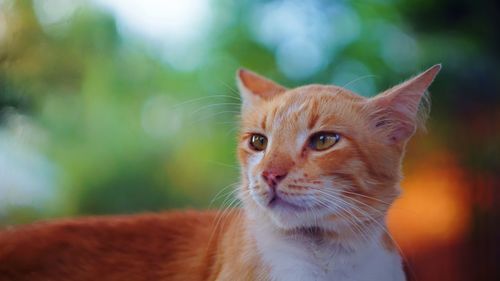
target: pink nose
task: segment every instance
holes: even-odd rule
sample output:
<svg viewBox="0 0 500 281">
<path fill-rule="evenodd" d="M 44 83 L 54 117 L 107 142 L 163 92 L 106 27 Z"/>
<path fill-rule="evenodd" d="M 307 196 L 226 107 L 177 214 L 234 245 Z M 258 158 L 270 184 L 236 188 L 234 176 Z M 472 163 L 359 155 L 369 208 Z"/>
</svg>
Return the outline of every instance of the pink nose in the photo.
<svg viewBox="0 0 500 281">
<path fill-rule="evenodd" d="M 262 176 L 266 183 L 273 189 L 275 189 L 279 182 L 281 182 L 287 175 L 287 171 L 276 169 L 269 169 L 262 172 Z"/>
</svg>

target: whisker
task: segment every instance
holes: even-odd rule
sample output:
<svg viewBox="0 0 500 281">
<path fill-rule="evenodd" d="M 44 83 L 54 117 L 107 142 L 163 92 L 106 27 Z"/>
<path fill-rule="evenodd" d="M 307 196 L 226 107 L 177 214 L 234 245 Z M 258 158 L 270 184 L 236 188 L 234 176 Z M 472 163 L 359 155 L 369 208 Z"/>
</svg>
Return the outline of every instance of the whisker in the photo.
<svg viewBox="0 0 500 281">
<path fill-rule="evenodd" d="M 377 219 L 373 218 L 370 214 L 354 205 L 340 198 L 335 198 L 338 200 L 344 204 L 345 204 L 358 211 L 359 212 L 363 213 L 367 218 L 378 226 L 384 233 L 388 235 L 388 236 L 397 248 L 403 260 L 408 264 L 409 264 L 409 262 L 407 258 L 404 254 L 401 247 L 400 246 L 389 231 L 388 231 L 387 227 L 381 224 Z M 381 241 L 377 241 L 378 244 Z M 358 202 L 361 203 L 363 202 Z"/>
<path fill-rule="evenodd" d="M 219 106 L 240 106 L 240 104 L 238 103 L 216 103 L 214 104 L 210 104 L 203 106 L 192 112 L 191 111 L 191 115 L 195 115 L 199 112 L 207 109 Z"/>
<path fill-rule="evenodd" d="M 211 200 L 209 205 L 208 208 L 217 200 L 219 196 L 224 194 L 224 190 L 225 191 L 229 188 L 236 186 L 240 183 L 238 182 L 234 183 L 232 183 L 227 185 L 217 192 L 213 199 Z M 233 191 L 228 191 L 231 192 Z"/>
<path fill-rule="evenodd" d="M 355 228 L 355 232 L 356 231 L 360 233 L 362 239 L 366 241 L 368 244 L 371 240 L 370 237 L 364 227 L 364 222 L 361 220 L 354 214 L 346 208 L 338 204 L 339 202 L 333 201 L 333 199 L 339 199 L 337 198 L 332 198 L 325 202 L 318 200 L 318 203 L 325 207 L 329 210 L 334 212 L 340 216 L 348 222 L 350 226 Z M 334 205 L 342 211 L 340 213 L 336 210 L 331 208 L 330 204 Z M 350 215 L 351 217 L 345 215 L 341 213 L 344 212 Z"/>
<path fill-rule="evenodd" d="M 240 166 L 238 165 L 233 165 L 221 162 L 210 160 L 206 160 L 203 162 L 219 165 L 225 167 L 232 168 L 238 170 L 240 169 Z M 239 184 L 239 182 L 235 183 L 233 183 L 233 185 L 235 184 Z"/>
<path fill-rule="evenodd" d="M 233 99 L 237 101 L 241 101 L 241 99 L 230 95 L 209 95 L 211 96 L 207 96 L 190 99 L 173 105 L 172 108 L 174 109 L 182 106 L 185 105 L 208 99 L 217 99 L 228 98 Z"/>
<path fill-rule="evenodd" d="M 408 264 L 409 264 L 409 261 L 402 250 L 402 249 L 400 246 L 389 231 L 385 225 L 381 225 L 378 220 L 376 220 L 367 213 L 365 211 L 365 213 L 373 222 L 377 224 L 384 233 L 388 235 L 388 236 L 397 248 L 403 260 Z M 363 212 L 360 208 L 359 211 Z"/>
<path fill-rule="evenodd" d="M 235 94 L 237 95 L 233 97 L 236 98 L 240 100 L 241 100 L 240 95 L 239 97 L 239 92 L 235 89 L 229 85 L 225 82 L 221 80 L 219 80 L 219 83 L 223 84 L 226 88 L 230 90 L 230 92 Z"/>
<path fill-rule="evenodd" d="M 348 209 L 339 204 L 338 200 L 340 199 L 333 196 L 327 196 L 327 202 L 324 202 L 318 199 L 314 199 L 329 210 L 334 212 L 339 215 L 343 218 L 347 220 L 351 226 L 356 227 L 356 229 L 363 237 L 368 243 L 370 241 L 369 237 L 364 229 L 364 222 L 360 219 Z M 319 194 L 330 195 L 325 192 L 321 190 L 317 190 Z M 331 208 L 333 205 L 341 210 L 341 212 Z M 342 212 L 344 212 L 351 216 L 350 219 L 347 215 L 343 215 Z M 323 200 L 325 199 L 323 196 Z"/>
<path fill-rule="evenodd" d="M 220 224 L 224 219 L 226 217 L 236 210 L 235 208 L 230 208 L 236 203 L 234 202 L 239 202 L 238 198 L 236 197 L 231 198 L 232 194 L 233 196 L 236 191 L 237 193 L 237 189 L 234 189 L 234 190 L 230 192 L 226 195 L 226 199 L 223 201 L 222 206 L 222 210 L 216 215 L 214 226 L 209 237 L 208 244 L 209 245 L 216 231 L 223 228 L 224 224 L 220 226 Z M 226 205 L 225 207 L 223 206 Z"/>
<path fill-rule="evenodd" d="M 198 119 L 194 119 L 195 123 L 199 123 L 202 120 L 207 120 L 214 117 L 219 115 L 231 113 L 234 115 L 236 115 L 240 113 L 239 111 L 230 110 L 226 110 L 224 111 L 212 112 L 212 114 L 206 114 L 197 118 Z"/>
<path fill-rule="evenodd" d="M 373 78 L 378 76 L 375 75 L 365 75 L 356 78 L 346 83 L 340 88 L 339 89 L 336 93 L 337 95 L 341 90 L 342 92 L 342 89 L 347 87 L 352 84 L 363 80 L 369 78 Z"/>
<path fill-rule="evenodd" d="M 345 198 L 345 200 L 352 200 L 353 201 L 369 208 L 381 215 L 383 216 L 387 215 L 386 214 L 379 210 L 374 207 L 367 204 L 354 198 L 348 197 L 344 197 L 340 194 L 342 193 L 332 193 L 332 195 L 334 194 L 338 196 L 340 200 L 342 200 L 341 198 Z M 347 201 L 345 202 L 348 203 Z"/>
<path fill-rule="evenodd" d="M 392 204 L 371 196 L 365 195 L 360 193 L 348 191 L 346 190 L 342 190 L 342 193 L 344 193 L 358 196 L 373 200 L 386 205 L 391 206 Z"/>
</svg>

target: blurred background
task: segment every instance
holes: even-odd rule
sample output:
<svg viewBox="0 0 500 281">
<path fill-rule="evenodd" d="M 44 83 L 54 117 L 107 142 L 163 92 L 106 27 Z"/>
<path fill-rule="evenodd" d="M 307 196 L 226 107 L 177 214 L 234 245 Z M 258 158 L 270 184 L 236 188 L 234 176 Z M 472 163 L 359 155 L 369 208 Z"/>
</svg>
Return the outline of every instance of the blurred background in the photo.
<svg viewBox="0 0 500 281">
<path fill-rule="evenodd" d="M 49 218 L 107 214 L 123 214 L 179 208 L 215 208 L 229 203 L 229 192 L 238 181 L 239 172 L 235 152 L 239 99 L 234 82 L 235 70 L 242 65 L 290 87 L 313 82 L 344 86 L 365 96 L 371 96 L 437 63 L 443 63 L 443 69 L 431 88 L 433 106 L 427 134 L 420 133 L 410 143 L 405 163 L 404 194 L 390 212 L 389 225 L 405 256 L 411 280 L 500 280 L 499 184 L 500 180 L 500 70 L 499 1 L 412 0 L 330 1 L 323 0 L 257 1 L 215 0 L 92 0 L 0 0 L 0 225 L 20 224 Z"/>
</svg>

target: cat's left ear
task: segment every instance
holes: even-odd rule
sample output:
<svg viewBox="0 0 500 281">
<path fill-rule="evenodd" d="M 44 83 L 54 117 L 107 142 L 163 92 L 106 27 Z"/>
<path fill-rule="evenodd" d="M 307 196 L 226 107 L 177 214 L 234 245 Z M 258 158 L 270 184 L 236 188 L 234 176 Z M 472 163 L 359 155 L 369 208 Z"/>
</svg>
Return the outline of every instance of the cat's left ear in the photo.
<svg viewBox="0 0 500 281">
<path fill-rule="evenodd" d="M 276 96 L 285 92 L 286 88 L 270 80 L 251 71 L 244 69 L 239 69 L 237 72 L 236 78 L 239 91 L 243 102 L 243 106 L 255 105 L 262 101 L 269 100 Z"/>
<path fill-rule="evenodd" d="M 437 64 L 420 74 L 376 96 L 368 101 L 368 106 L 371 125 L 374 129 L 382 134 L 388 144 L 404 144 L 415 132 L 417 127 L 421 125 L 424 121 L 429 109 L 422 103 L 427 102 L 426 92 L 441 68 L 441 64 Z"/>
</svg>

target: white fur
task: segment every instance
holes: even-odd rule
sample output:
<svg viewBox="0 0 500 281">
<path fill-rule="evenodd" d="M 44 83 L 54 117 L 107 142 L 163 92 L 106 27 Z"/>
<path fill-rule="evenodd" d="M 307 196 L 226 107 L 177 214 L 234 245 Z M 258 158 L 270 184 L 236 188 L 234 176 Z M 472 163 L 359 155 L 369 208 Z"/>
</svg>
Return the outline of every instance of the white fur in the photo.
<svg viewBox="0 0 500 281">
<path fill-rule="evenodd" d="M 338 281 L 401 281 L 405 280 L 400 256 L 395 252 L 389 252 L 378 242 L 382 239 L 373 239 L 373 242 L 354 245 L 347 245 L 337 242 L 328 242 L 323 243 L 298 238 L 294 239 L 286 238 L 281 234 L 259 224 L 251 227 L 263 262 L 270 267 L 271 281 L 325 281 L 329 280 Z M 375 234 L 380 238 L 381 232 Z"/>
</svg>

